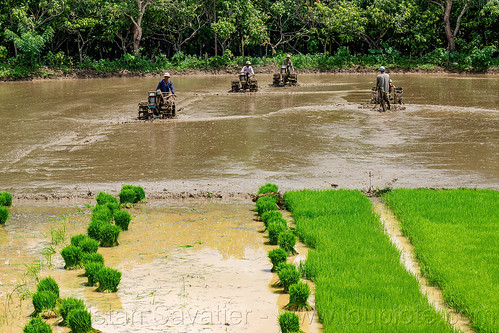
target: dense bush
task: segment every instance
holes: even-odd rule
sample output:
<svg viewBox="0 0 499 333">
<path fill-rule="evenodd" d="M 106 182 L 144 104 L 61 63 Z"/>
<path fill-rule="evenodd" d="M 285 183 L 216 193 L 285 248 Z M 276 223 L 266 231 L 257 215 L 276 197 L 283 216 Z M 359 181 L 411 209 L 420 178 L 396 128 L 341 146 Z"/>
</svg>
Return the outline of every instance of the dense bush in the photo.
<svg viewBox="0 0 499 333">
<path fill-rule="evenodd" d="M 104 259 L 101 253 L 83 253 L 82 263 L 85 265 L 86 264 L 90 262 L 99 262 L 103 264 L 104 264 Z"/>
<path fill-rule="evenodd" d="M 60 307 L 60 313 L 64 321 L 67 325 L 67 321 L 69 313 L 73 310 L 78 309 L 85 309 L 85 306 L 83 301 L 72 297 L 68 297 L 61 300 Z"/>
<path fill-rule="evenodd" d="M 300 332 L 300 328 L 299 319 L 298 315 L 292 312 L 285 312 L 280 315 L 278 319 L 281 330 L 282 333 L 296 333 Z"/>
<path fill-rule="evenodd" d="M 268 226 L 268 230 L 269 242 L 270 245 L 277 245 L 278 243 L 278 238 L 280 233 L 284 232 L 287 228 L 282 223 L 278 222 L 270 222 Z"/>
<path fill-rule="evenodd" d="M 5 223 L 9 217 L 9 213 L 6 207 L 0 206 L 0 225 L 6 224 Z"/>
<path fill-rule="evenodd" d="M 12 205 L 12 196 L 10 193 L 6 192 L 1 192 L 0 195 L 0 206 L 7 206 L 7 207 Z"/>
<path fill-rule="evenodd" d="M 278 186 L 274 184 L 268 183 L 259 188 L 258 193 L 259 194 L 263 194 L 272 192 L 277 193 L 278 191 Z"/>
<path fill-rule="evenodd" d="M 59 296 L 59 287 L 55 280 L 54 279 L 50 277 L 46 277 L 39 282 L 37 286 L 37 291 L 50 291 L 54 293 L 58 298 Z"/>
<path fill-rule="evenodd" d="M 97 204 L 99 205 L 103 205 L 107 203 L 118 203 L 118 200 L 113 196 L 104 192 L 99 192 L 99 193 L 96 198 Z"/>
<path fill-rule="evenodd" d="M 84 309 L 75 309 L 70 311 L 68 315 L 68 319 L 67 321 L 72 333 L 86 333 L 92 330 L 91 316 L 89 312 Z"/>
<path fill-rule="evenodd" d="M 268 257 L 270 260 L 273 266 L 271 270 L 272 272 L 276 271 L 276 270 L 280 263 L 286 262 L 287 256 L 288 258 L 288 253 L 282 249 L 281 248 L 277 248 L 268 252 Z"/>
<path fill-rule="evenodd" d="M 121 229 L 121 228 L 115 225 L 107 224 L 103 225 L 100 229 L 100 246 L 105 247 L 112 247 L 116 245 L 118 245 L 118 239 Z"/>
<path fill-rule="evenodd" d="M 71 237 L 71 245 L 74 246 L 79 246 L 82 241 L 86 239 L 87 239 L 88 236 L 82 234 L 78 234 Z"/>
<path fill-rule="evenodd" d="M 256 205 L 256 210 L 260 216 L 267 211 L 276 210 L 278 209 L 277 205 L 278 199 L 276 196 L 270 195 L 268 196 L 262 197 L 257 200 Z"/>
<path fill-rule="evenodd" d="M 268 223 L 270 220 L 271 219 L 276 218 L 283 219 L 282 214 L 280 211 L 276 210 L 271 210 L 262 214 L 260 218 L 263 221 L 266 228 L 268 227 Z"/>
<path fill-rule="evenodd" d="M 43 319 L 39 317 L 35 317 L 37 318 L 32 318 L 29 323 L 25 325 L 23 329 L 23 333 L 52 333 L 52 330 L 49 324 L 45 323 Z"/>
<path fill-rule="evenodd" d="M 87 284 L 87 286 L 94 286 L 98 280 L 97 279 L 97 275 L 102 268 L 104 268 L 104 267 L 103 263 L 99 262 L 89 262 L 85 264 L 85 274 L 84 274 L 87 278 L 88 279 Z"/>
<path fill-rule="evenodd" d="M 307 283 L 299 282 L 290 286 L 289 290 L 290 300 L 289 304 L 285 306 L 287 310 L 310 310 L 311 306 L 307 302 L 308 298 L 310 295 L 310 288 Z"/>
<path fill-rule="evenodd" d="M 89 237 L 87 237 L 87 238 L 80 242 L 79 246 L 82 250 L 83 253 L 93 253 L 97 252 L 99 246 L 99 242 Z"/>
<path fill-rule="evenodd" d="M 128 227 L 131 220 L 131 216 L 130 215 L 127 211 L 123 210 L 122 211 L 118 211 L 114 213 L 114 218 L 115 224 L 121 228 L 123 230 L 128 230 Z"/>
<path fill-rule="evenodd" d="M 83 254 L 82 249 L 78 247 L 70 245 L 66 247 L 61 251 L 61 254 L 65 262 L 65 268 L 67 269 L 71 269 L 80 268 L 81 266 Z"/>
<path fill-rule="evenodd" d="M 299 272 L 298 271 L 294 265 L 289 266 L 285 265 L 287 266 L 279 266 L 278 270 L 277 271 L 280 283 L 280 285 L 284 288 L 284 292 L 288 292 L 290 286 L 298 282 L 299 282 L 300 276 Z"/>
<path fill-rule="evenodd" d="M 294 254 L 296 253 L 294 247 L 296 243 L 296 237 L 292 231 L 290 230 L 284 230 L 286 231 L 280 233 L 278 236 L 278 245 L 284 250 L 289 253 Z"/>
<path fill-rule="evenodd" d="M 41 313 L 46 310 L 51 310 L 55 308 L 57 297 L 58 299 L 57 295 L 50 291 L 45 290 L 47 291 L 39 291 L 34 294 L 33 295 L 32 301 L 34 308 L 34 315 L 37 315 Z"/>
<path fill-rule="evenodd" d="M 117 288 L 121 280 L 121 272 L 111 268 L 105 267 L 98 271 L 96 276 L 99 286 L 97 290 L 102 292 L 106 291 L 109 292 L 113 292 L 117 291 Z"/>
</svg>

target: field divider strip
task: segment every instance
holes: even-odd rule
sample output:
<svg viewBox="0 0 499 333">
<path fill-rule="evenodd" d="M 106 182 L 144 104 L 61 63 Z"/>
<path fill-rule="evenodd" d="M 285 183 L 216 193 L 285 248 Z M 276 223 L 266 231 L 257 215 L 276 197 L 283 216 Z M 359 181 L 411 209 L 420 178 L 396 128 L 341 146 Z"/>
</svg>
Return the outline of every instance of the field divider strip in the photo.
<svg viewBox="0 0 499 333">
<path fill-rule="evenodd" d="M 430 304 L 454 327 L 460 331 L 467 333 L 471 333 L 475 332 L 472 328 L 469 319 L 454 309 L 447 306 L 444 301 L 443 294 L 441 289 L 430 284 L 426 278 L 421 272 L 420 265 L 415 255 L 414 247 L 408 238 L 403 235 L 401 228 L 400 223 L 391 210 L 384 204 L 380 198 L 376 197 L 372 197 L 371 199 L 375 213 L 378 214 L 380 219 L 383 224 L 385 230 L 391 241 L 400 252 L 401 258 L 401 262 L 409 273 L 413 274 L 418 280 L 422 292 L 427 297 Z"/>
</svg>

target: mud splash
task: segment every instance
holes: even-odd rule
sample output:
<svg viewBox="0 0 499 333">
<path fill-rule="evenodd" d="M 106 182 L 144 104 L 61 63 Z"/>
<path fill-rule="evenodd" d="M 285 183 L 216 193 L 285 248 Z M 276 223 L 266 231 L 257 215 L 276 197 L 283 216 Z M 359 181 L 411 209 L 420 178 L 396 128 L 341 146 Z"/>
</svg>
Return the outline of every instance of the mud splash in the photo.
<svg viewBox="0 0 499 333">
<path fill-rule="evenodd" d="M 395 216 L 381 200 L 380 198 L 373 197 L 372 200 L 374 211 L 379 215 L 381 220 L 390 239 L 400 252 L 401 257 L 400 259 L 407 271 L 414 275 L 418 280 L 422 291 L 428 298 L 429 303 L 446 318 L 448 322 L 461 332 L 470 333 L 475 332 L 471 327 L 469 319 L 446 305 L 444 301 L 442 291 L 437 287 L 430 285 L 429 281 L 423 276 L 418 262 L 415 257 L 414 248 L 409 239 L 404 236 L 399 223 Z"/>
</svg>

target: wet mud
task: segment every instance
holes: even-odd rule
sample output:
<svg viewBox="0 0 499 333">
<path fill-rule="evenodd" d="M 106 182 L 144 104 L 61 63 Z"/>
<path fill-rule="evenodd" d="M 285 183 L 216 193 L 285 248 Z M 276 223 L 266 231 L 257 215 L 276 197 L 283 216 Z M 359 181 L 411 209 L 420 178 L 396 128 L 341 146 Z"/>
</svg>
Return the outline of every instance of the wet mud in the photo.
<svg viewBox="0 0 499 333">
<path fill-rule="evenodd" d="M 464 332 L 469 333 L 474 332 L 468 318 L 446 305 L 443 296 L 442 290 L 437 287 L 431 285 L 427 279 L 422 275 L 419 263 L 415 255 L 414 248 L 409 239 L 403 235 L 400 224 L 395 216 L 383 202 L 381 198 L 372 198 L 372 201 L 374 210 L 379 216 L 384 225 L 385 231 L 392 242 L 400 252 L 400 258 L 401 262 L 405 267 L 407 271 L 416 277 L 420 285 L 421 290 L 427 297 L 430 304 L 448 320 L 459 332 Z"/>
</svg>

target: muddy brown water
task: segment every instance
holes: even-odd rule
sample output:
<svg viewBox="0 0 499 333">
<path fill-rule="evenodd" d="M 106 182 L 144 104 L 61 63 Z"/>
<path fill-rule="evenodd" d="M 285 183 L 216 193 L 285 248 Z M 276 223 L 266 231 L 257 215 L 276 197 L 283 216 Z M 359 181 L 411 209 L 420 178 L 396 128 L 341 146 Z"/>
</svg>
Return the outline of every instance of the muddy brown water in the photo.
<svg viewBox="0 0 499 333">
<path fill-rule="evenodd" d="M 383 114 L 367 109 L 358 109 L 358 103 L 368 102 L 375 75 L 356 74 L 340 75 L 299 75 L 300 86 L 289 88 L 271 88 L 271 75 L 258 75 L 260 92 L 248 94 L 229 94 L 231 76 L 193 76 L 172 78 L 178 96 L 177 106 L 183 109 L 175 121 L 136 122 L 137 102 L 145 100 L 147 91 L 155 88 L 159 78 L 121 78 L 0 83 L 0 183 L 2 188 L 17 194 L 83 195 L 105 190 L 115 194 L 123 183 L 138 183 L 150 194 L 211 192 L 233 195 L 255 192 L 260 184 L 269 181 L 275 182 L 284 190 L 304 188 L 330 188 L 332 183 L 344 188 L 393 187 L 499 187 L 499 80 L 498 76 L 410 74 L 392 74 L 395 85 L 403 87 L 406 110 Z"/>
</svg>

